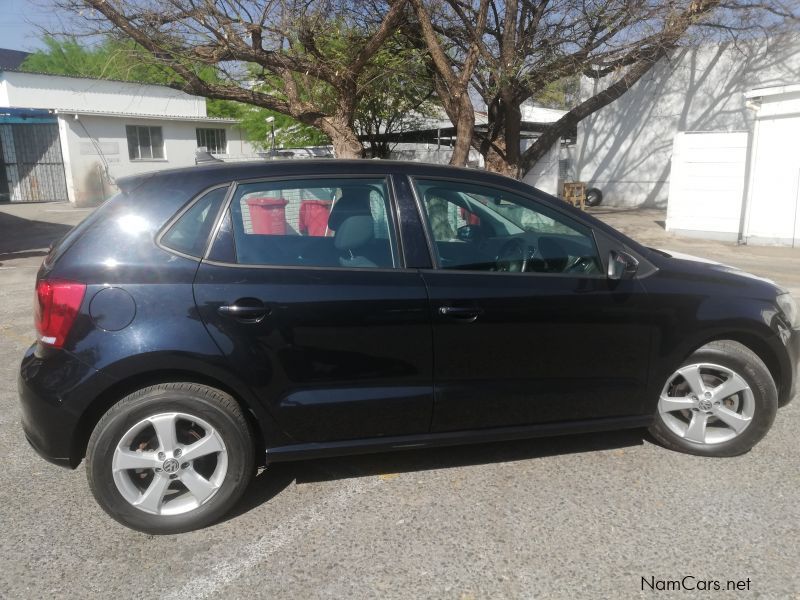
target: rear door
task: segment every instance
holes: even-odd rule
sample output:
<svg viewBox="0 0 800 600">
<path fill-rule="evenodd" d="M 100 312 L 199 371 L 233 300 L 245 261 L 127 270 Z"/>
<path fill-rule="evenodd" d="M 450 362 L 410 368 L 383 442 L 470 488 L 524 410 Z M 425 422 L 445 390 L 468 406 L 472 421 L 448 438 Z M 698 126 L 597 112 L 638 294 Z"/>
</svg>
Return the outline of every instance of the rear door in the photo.
<svg viewBox="0 0 800 600">
<path fill-rule="evenodd" d="M 414 181 L 438 267 L 422 271 L 430 297 L 433 323 L 436 397 L 432 432 L 436 432 L 633 416 L 641 414 L 650 356 L 651 326 L 643 316 L 647 298 L 636 280 L 609 282 L 591 229 L 573 217 L 506 189 L 451 180 L 421 179 Z"/>
<path fill-rule="evenodd" d="M 426 290 L 418 271 L 405 268 L 399 249 L 394 204 L 386 178 L 339 177 L 288 179 L 239 183 L 231 193 L 213 242 L 196 275 L 195 292 L 198 314 L 240 378 L 247 383 L 283 429 L 297 442 L 319 442 L 428 432 L 432 411 L 432 342 Z"/>
</svg>

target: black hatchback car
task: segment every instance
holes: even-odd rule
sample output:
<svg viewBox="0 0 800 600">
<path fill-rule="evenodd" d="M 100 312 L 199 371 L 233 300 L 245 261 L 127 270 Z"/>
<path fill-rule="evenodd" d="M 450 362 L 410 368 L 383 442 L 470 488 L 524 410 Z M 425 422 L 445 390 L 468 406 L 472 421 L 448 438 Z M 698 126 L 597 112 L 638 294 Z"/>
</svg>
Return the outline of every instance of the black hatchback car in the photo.
<svg viewBox="0 0 800 600">
<path fill-rule="evenodd" d="M 120 181 L 121 191 L 52 248 L 37 275 L 35 313 L 38 338 L 22 360 L 19 384 L 25 433 L 36 450 L 50 461 L 74 468 L 85 458 L 89 484 L 99 504 L 123 525 L 151 533 L 179 532 L 207 525 L 227 512 L 245 490 L 257 464 L 321 456 L 646 426 L 662 445 L 701 456 L 731 456 L 746 452 L 768 432 L 778 409 L 794 395 L 800 349 L 800 316 L 793 298 L 774 283 L 725 266 L 647 248 L 589 216 L 522 183 L 479 171 L 406 163 L 331 160 L 213 165 L 149 174 Z"/>
</svg>

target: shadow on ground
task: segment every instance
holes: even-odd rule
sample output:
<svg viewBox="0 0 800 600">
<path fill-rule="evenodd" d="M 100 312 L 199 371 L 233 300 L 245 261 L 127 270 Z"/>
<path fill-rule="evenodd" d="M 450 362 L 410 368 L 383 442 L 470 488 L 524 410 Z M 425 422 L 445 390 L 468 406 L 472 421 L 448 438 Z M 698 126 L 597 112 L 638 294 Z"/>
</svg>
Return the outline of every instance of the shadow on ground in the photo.
<svg viewBox="0 0 800 600">
<path fill-rule="evenodd" d="M 33 251 L 40 251 L 47 248 L 50 244 L 64 236 L 72 227 L 68 225 L 41 221 L 31 220 L 0 212 L 0 259 L 22 258 L 26 256 L 36 256 L 36 254 L 28 254 L 24 256 L 18 253 Z"/>
<path fill-rule="evenodd" d="M 397 473 L 403 473 L 525 460 L 568 454 L 587 453 L 642 445 L 646 434 L 645 430 L 636 429 L 533 439 L 403 451 L 292 462 L 275 463 L 262 470 L 254 479 L 240 502 L 222 521 L 233 519 L 269 501 L 295 482 L 300 484 Z"/>
</svg>

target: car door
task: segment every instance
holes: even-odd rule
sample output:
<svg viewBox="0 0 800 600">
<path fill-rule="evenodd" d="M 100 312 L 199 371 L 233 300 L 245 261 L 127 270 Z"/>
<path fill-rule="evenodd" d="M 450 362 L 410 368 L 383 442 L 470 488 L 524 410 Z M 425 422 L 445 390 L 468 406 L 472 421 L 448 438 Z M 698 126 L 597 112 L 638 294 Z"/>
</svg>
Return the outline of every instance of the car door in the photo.
<svg viewBox="0 0 800 600">
<path fill-rule="evenodd" d="M 198 315 L 240 378 L 247 383 L 283 430 L 298 443 L 424 433 L 428 432 L 432 410 L 432 346 L 426 289 L 417 270 L 405 269 L 398 247 L 394 210 L 387 180 L 381 177 L 341 177 L 276 179 L 238 183 L 233 189 L 209 250 L 198 270 L 194 286 Z"/>
<path fill-rule="evenodd" d="M 641 311 L 645 303 L 644 291 L 636 280 L 608 281 L 592 229 L 559 209 L 506 189 L 451 180 L 419 179 L 412 182 L 427 227 L 436 267 L 422 271 L 431 302 L 434 337 L 434 365 L 435 402 L 432 432 L 451 431 L 641 415 L 649 363 L 651 328 Z"/>
</svg>

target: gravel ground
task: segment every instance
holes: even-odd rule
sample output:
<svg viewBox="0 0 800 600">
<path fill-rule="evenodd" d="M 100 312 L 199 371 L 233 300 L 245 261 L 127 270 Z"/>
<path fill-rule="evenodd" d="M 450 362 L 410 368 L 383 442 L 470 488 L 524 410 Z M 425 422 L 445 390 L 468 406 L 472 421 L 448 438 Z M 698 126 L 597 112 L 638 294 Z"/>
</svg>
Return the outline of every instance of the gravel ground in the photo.
<svg viewBox="0 0 800 600">
<path fill-rule="evenodd" d="M 19 425 L 15 378 L 20 356 L 32 339 L 31 302 L 33 277 L 47 243 L 88 213 L 53 203 L 41 206 L 0 206 L 0 452 L 5 466 L 0 475 L 0 598 L 495 598 L 625 598 L 654 596 L 643 577 L 657 588 L 670 579 L 701 587 L 704 580 L 740 580 L 750 591 L 661 593 L 683 598 L 722 597 L 800 598 L 800 455 L 797 450 L 798 401 L 781 410 L 773 430 L 750 454 L 734 459 L 704 459 L 665 451 L 639 431 L 589 435 L 278 465 L 259 475 L 237 510 L 226 521 L 205 530 L 177 536 L 154 537 L 129 531 L 108 518 L 95 504 L 87 488 L 82 466 L 75 473 L 44 463 L 26 444 Z M 597 210 L 596 214 L 646 242 L 742 265 L 800 291 L 799 251 L 749 248 L 670 237 L 657 223 L 664 213 Z"/>
</svg>

